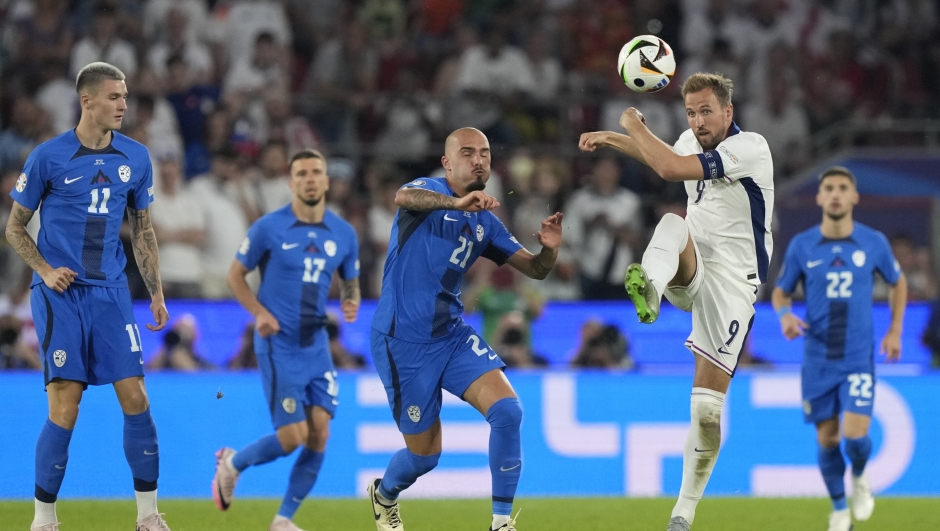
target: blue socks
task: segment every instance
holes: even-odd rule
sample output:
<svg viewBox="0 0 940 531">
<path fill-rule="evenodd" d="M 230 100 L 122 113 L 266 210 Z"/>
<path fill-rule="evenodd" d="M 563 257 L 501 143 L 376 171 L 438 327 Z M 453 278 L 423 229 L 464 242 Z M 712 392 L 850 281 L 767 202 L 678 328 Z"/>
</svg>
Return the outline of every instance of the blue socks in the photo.
<svg viewBox="0 0 940 531">
<path fill-rule="evenodd" d="M 515 494 L 521 474 L 522 463 L 521 458 L 521 433 L 522 409 L 517 398 L 504 398 L 493 404 L 487 412 L 486 419 L 491 427 L 489 443 L 489 461 L 492 477 L 492 506 L 494 515 L 510 515 Z"/>
<path fill-rule="evenodd" d="M 64 477 L 68 459 L 68 448 L 73 431 L 60 427 L 47 418 L 38 438 L 36 447 L 35 474 L 35 498 L 39 501 L 45 503 L 54 503 L 56 499 Z"/>
<path fill-rule="evenodd" d="M 869 435 L 864 436 L 856 439 L 845 439 L 845 451 L 852 465 L 852 473 L 855 477 L 862 475 L 872 450 L 872 443 Z"/>
<path fill-rule="evenodd" d="M 143 412 L 135 415 L 124 414 L 124 425 L 123 444 L 125 455 L 133 476 L 135 492 L 149 492 L 157 490 L 157 481 L 159 473 L 159 464 L 158 443 L 156 429 L 149 408 Z"/>
<path fill-rule="evenodd" d="M 303 448 L 294 465 L 290 475 L 288 488 L 278 514 L 288 519 L 292 519 L 300 504 L 312 489 L 316 480 L 324 458 L 324 453 Z"/>
<path fill-rule="evenodd" d="M 818 454 L 818 464 L 828 491 L 832 500 L 834 510 L 842 510 L 847 508 L 845 493 L 844 477 L 846 466 L 840 447 L 837 446 L 832 448 L 819 447 Z"/>
<path fill-rule="evenodd" d="M 232 463 L 234 467 L 238 472 L 242 472 L 248 467 L 266 463 L 287 455 L 280 443 L 276 434 L 271 434 L 260 439 L 243 449 L 237 452 L 232 459 Z"/>
<path fill-rule="evenodd" d="M 440 457 L 440 453 L 428 456 L 420 456 L 412 453 L 405 447 L 393 455 L 379 486 L 379 494 L 388 500 L 392 501 L 396 500 L 399 494 L 414 483 L 417 478 L 433 470 L 437 465 Z"/>
</svg>

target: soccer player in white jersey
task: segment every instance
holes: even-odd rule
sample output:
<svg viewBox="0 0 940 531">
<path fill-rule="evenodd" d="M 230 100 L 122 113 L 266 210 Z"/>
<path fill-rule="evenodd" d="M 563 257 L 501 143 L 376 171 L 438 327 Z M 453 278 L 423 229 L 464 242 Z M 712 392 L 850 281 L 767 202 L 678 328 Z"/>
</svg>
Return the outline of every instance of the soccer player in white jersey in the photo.
<svg viewBox="0 0 940 531">
<path fill-rule="evenodd" d="M 659 315 L 661 296 L 693 315 L 693 330 L 684 344 L 695 356 L 695 372 L 691 397 L 691 425 L 684 451 L 683 479 L 667 531 L 688 531 L 694 519 L 695 509 L 713 469 L 721 444 L 720 419 L 723 403 L 741 351 L 752 325 L 757 288 L 765 281 L 772 249 L 773 165 L 767 143 L 759 134 L 741 131 L 733 121 L 732 82 L 719 74 L 696 73 L 687 79 L 682 90 L 689 127 L 672 148 L 650 132 L 641 113 L 635 107 L 625 110 L 619 124 L 627 130 L 629 136 L 612 132 L 583 133 L 579 146 L 584 152 L 610 146 L 649 166 L 666 181 L 684 181 L 689 198 L 686 219 L 670 213 L 662 217 L 642 258 L 642 263 L 628 266 L 624 283 L 641 322 L 653 324 Z"/>
</svg>

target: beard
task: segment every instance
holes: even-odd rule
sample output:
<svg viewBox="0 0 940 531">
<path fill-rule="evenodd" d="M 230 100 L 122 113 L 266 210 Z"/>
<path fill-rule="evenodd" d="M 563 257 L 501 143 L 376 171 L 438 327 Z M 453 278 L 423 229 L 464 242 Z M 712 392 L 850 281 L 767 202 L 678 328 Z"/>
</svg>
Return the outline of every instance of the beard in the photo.
<svg viewBox="0 0 940 531">
<path fill-rule="evenodd" d="M 324 196 L 322 194 L 321 196 L 316 198 L 310 199 L 306 199 L 300 196 L 297 197 L 307 206 L 312 207 L 317 205 L 322 201 Z"/>
<path fill-rule="evenodd" d="M 847 214 L 847 212 L 838 213 L 834 213 L 826 212 L 825 215 L 830 219 L 833 221 L 839 221 L 844 218 Z"/>
<path fill-rule="evenodd" d="M 486 188 L 486 183 L 481 179 L 483 178 L 479 178 L 474 181 L 468 184 L 466 188 L 466 192 L 482 191 Z"/>
</svg>

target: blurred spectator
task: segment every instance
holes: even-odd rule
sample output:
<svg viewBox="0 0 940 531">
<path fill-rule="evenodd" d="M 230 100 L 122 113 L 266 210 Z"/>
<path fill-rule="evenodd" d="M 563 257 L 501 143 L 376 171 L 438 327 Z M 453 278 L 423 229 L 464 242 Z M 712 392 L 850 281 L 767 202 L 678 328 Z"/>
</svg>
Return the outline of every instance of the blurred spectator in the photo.
<svg viewBox="0 0 940 531">
<path fill-rule="evenodd" d="M 369 33 L 374 42 L 379 43 L 398 37 L 404 34 L 406 27 L 406 10 L 402 0 L 365 0 L 359 11 L 359 19 Z"/>
<path fill-rule="evenodd" d="M 165 298 L 182 298 L 195 299 L 203 297 L 201 281 L 204 275 L 201 248 L 206 240 L 206 221 L 201 198 L 192 192 L 183 181 L 182 168 L 178 160 L 171 158 L 159 161 L 159 183 L 156 201 L 150 207 L 153 227 L 159 244 L 160 271 Z"/>
<path fill-rule="evenodd" d="M 10 167 L 21 168 L 28 154 L 38 143 L 48 128 L 48 116 L 38 107 L 33 99 L 27 96 L 17 96 L 13 102 L 11 124 L 0 135 L 0 168 L 6 168 Z"/>
<path fill-rule="evenodd" d="M 477 281 L 463 292 L 464 313 L 480 312 L 483 320 L 482 334 L 485 340 L 492 345 L 498 343 L 501 338 L 496 332 L 501 319 L 510 312 L 519 312 L 524 319 L 527 330 L 529 324 L 540 316 L 544 305 L 544 298 L 535 288 L 518 281 L 518 273 L 511 267 L 497 267 L 489 266 L 491 270 L 477 275 Z"/>
<path fill-rule="evenodd" d="M 357 140 L 356 123 L 356 113 L 371 104 L 378 74 L 378 55 L 369 42 L 367 34 L 362 25 L 354 22 L 345 26 L 344 31 L 321 46 L 308 71 L 305 90 L 313 96 L 309 110 L 313 119 L 327 142 L 349 144 Z"/>
<path fill-rule="evenodd" d="M 174 108 L 159 89 L 160 84 L 150 67 L 141 70 L 133 84 L 129 89 L 131 96 L 128 101 L 127 116 L 134 125 L 139 125 L 146 130 L 149 141 L 147 145 L 152 157 L 157 159 L 170 157 L 182 160 L 184 152 L 183 142 Z"/>
<path fill-rule="evenodd" d="M 282 141 L 269 141 L 263 149 L 259 158 L 261 173 L 260 178 L 252 183 L 254 199 L 260 215 L 266 214 L 283 207 L 291 202 L 293 197 L 289 187 L 288 158 L 287 145 Z"/>
<path fill-rule="evenodd" d="M 7 242 L 5 235 L 0 235 L 0 290 L 0 308 L 5 306 L 11 310 L 19 306 L 29 307 L 29 288 L 32 277 L 32 271 Z M 20 174 L 19 168 L 10 167 L 0 170 L 0 227 L 6 227 L 13 205 L 13 200 L 10 195 Z"/>
<path fill-rule="evenodd" d="M 236 353 L 228 360 L 227 367 L 230 369 L 257 369 L 258 365 L 256 353 L 254 347 L 254 338 L 255 326 L 254 322 L 250 322 L 243 328 Z"/>
<path fill-rule="evenodd" d="M 319 135 L 308 120 L 303 116 L 296 114 L 292 106 L 290 95 L 284 92 L 273 92 L 266 95 L 265 104 L 267 119 L 267 130 L 259 134 L 258 140 L 268 141 L 273 140 L 282 141 L 287 143 L 291 154 L 307 148 L 316 149 L 322 149 L 322 142 Z"/>
<path fill-rule="evenodd" d="M 327 208 L 344 219 L 347 217 L 347 211 L 353 190 L 352 187 L 352 181 L 355 176 L 355 169 L 351 160 L 344 158 L 331 158 L 327 161 L 328 175 L 330 182 L 329 190 L 327 192 Z"/>
<path fill-rule="evenodd" d="M 257 122 L 265 119 L 256 115 L 265 113 L 263 96 L 270 92 L 285 91 L 289 88 L 287 55 L 282 48 L 278 47 L 273 35 L 263 31 L 256 38 L 252 55 L 242 58 L 236 58 L 225 79 L 223 86 L 223 96 L 235 115 L 246 114 L 250 121 Z"/>
<path fill-rule="evenodd" d="M 36 93 L 36 102 L 50 119 L 50 132 L 56 135 L 63 133 L 73 128 L 77 125 L 79 113 L 79 100 L 75 86 L 75 81 L 65 77 L 65 63 L 51 57 L 43 61 L 41 67 L 41 84 Z"/>
<path fill-rule="evenodd" d="M 195 347 L 198 335 L 197 323 L 195 317 L 191 314 L 183 314 L 163 333 L 162 345 L 147 364 L 147 369 L 151 371 L 162 370 L 195 371 L 215 368 L 212 364 L 197 354 Z"/>
<path fill-rule="evenodd" d="M 627 339 L 615 325 L 589 319 L 582 327 L 581 334 L 581 341 L 575 357 L 571 363 L 571 367 L 582 368 L 632 369 L 635 365 L 630 353 L 630 345 Z"/>
<path fill-rule="evenodd" d="M 453 44 L 454 51 L 440 63 L 434 75 L 432 87 L 432 94 L 437 101 L 443 101 L 454 92 L 455 82 L 460 71 L 462 60 L 467 51 L 477 45 L 477 35 L 476 28 L 471 24 L 458 24 L 454 31 Z"/>
<path fill-rule="evenodd" d="M 206 237 L 202 252 L 202 261 L 204 268 L 203 288 L 205 296 L 212 298 L 228 298 L 232 296 L 227 284 L 227 275 L 233 259 L 245 236 L 250 222 L 243 207 L 246 197 L 239 164 L 239 155 L 229 147 L 213 154 L 210 174 L 194 178 L 190 186 L 190 193 L 201 199 L 203 209 L 206 214 Z"/>
<path fill-rule="evenodd" d="M 181 1 L 177 0 L 178 6 L 168 5 L 174 0 L 151 0 L 147 5 L 147 11 L 166 9 L 163 13 L 165 21 L 160 39 L 151 46 L 147 55 L 148 63 L 158 78 L 163 79 L 167 76 L 167 61 L 171 56 L 180 55 L 187 65 L 192 83 L 196 85 L 210 84 L 215 74 L 215 65 L 209 48 L 195 37 L 198 32 L 198 27 L 194 31 L 190 31 L 191 26 L 200 22 L 198 16 L 193 17 L 193 11 L 199 11 L 192 7 L 195 2 Z"/>
<path fill-rule="evenodd" d="M 525 113 L 516 117 L 515 121 L 526 139 L 532 141 L 558 141 L 560 122 L 558 100 L 564 80 L 564 72 L 560 61 L 549 53 L 549 45 L 545 31 L 533 31 L 526 41 L 525 53 L 531 69 L 534 83 L 531 92 L 531 101 Z"/>
<path fill-rule="evenodd" d="M 185 174 L 189 177 L 208 171 L 210 149 L 206 141 L 205 127 L 207 119 L 216 109 L 220 93 L 219 87 L 195 84 L 187 62 L 182 55 L 174 54 L 167 59 L 166 99 L 174 108 L 182 136 L 185 152 L 186 169 Z M 228 127 L 227 116 L 223 114 L 224 124 Z"/>
<path fill-rule="evenodd" d="M 372 192 L 372 202 L 368 212 L 369 238 L 377 256 L 384 257 L 388 248 L 391 231 L 398 208 L 395 202 L 395 197 L 398 190 L 406 181 L 405 176 L 391 166 L 387 169 L 376 186 L 370 188 Z M 377 294 L 381 291 L 381 280 L 384 267 L 384 259 L 375 262 L 376 269 L 374 279 L 376 283 L 373 288 Z"/>
<path fill-rule="evenodd" d="M 491 344 L 493 350 L 508 367 L 517 368 L 547 367 L 549 363 L 545 357 L 534 352 L 531 347 L 531 334 L 528 320 L 522 312 L 512 311 L 501 317 L 494 333 L 497 342 Z"/>
<path fill-rule="evenodd" d="M 566 212 L 564 200 L 571 194 L 571 185 L 569 171 L 564 161 L 554 156 L 545 156 L 535 161 L 528 189 L 519 194 L 520 203 L 516 205 L 512 219 L 513 232 L 523 246 L 533 252 L 538 252 L 541 248 L 536 235 L 541 229 L 541 221 L 555 212 Z M 580 297 L 580 287 L 571 242 L 566 235 L 553 268 L 547 279 L 536 281 L 527 277 L 522 280 L 531 287 L 536 288 L 549 300 L 572 300 Z M 566 232 L 569 224 L 567 216 L 564 222 Z"/>
<path fill-rule="evenodd" d="M 810 136 L 809 120 L 802 106 L 792 98 L 790 81 L 781 75 L 774 74 L 775 70 L 768 69 L 769 80 L 767 84 L 769 91 L 768 97 L 761 101 L 753 102 L 746 107 L 742 118 L 743 128 L 761 134 L 766 140 L 772 154 L 775 180 L 780 183 L 791 177 L 809 162 Z"/>
<path fill-rule="evenodd" d="M 19 339 L 23 325 L 19 318 L 13 315 L 0 315 L 0 369 L 41 369 L 42 365 L 38 351 L 29 347 Z"/>
<path fill-rule="evenodd" d="M 35 0 L 31 2 L 32 12 L 22 17 L 17 17 L 12 22 L 10 36 L 12 42 L 10 58 L 14 68 L 9 71 L 19 70 L 22 75 L 29 76 L 36 75 L 47 61 L 53 61 L 63 66 L 68 64 L 74 40 L 74 34 L 68 20 L 68 0 Z M 9 2 L 5 15 L 15 16 Z"/>
<path fill-rule="evenodd" d="M 483 44 L 473 46 L 464 52 L 454 84 L 455 93 L 449 105 L 447 130 L 470 126 L 482 130 L 492 144 L 516 144 L 519 140 L 519 132 L 505 119 L 524 105 L 526 99 L 535 89 L 535 81 L 529 61 L 522 50 L 508 44 L 503 30 L 492 25 L 486 32 Z"/>
<path fill-rule="evenodd" d="M 628 265 L 634 261 L 634 248 L 640 244 L 643 237 L 643 224 L 640 199 L 636 194 L 619 185 L 620 169 L 617 159 L 605 154 L 595 164 L 587 186 L 575 192 L 566 208 L 564 224 L 565 238 L 570 244 L 581 274 L 582 296 L 586 299 L 621 299 L 627 297 L 623 286 L 623 275 Z"/>
<path fill-rule="evenodd" d="M 147 0 L 144 9 L 143 21 L 144 37 L 151 42 L 157 42 L 156 47 L 166 44 L 175 49 L 163 59 L 189 45 L 204 49 L 208 54 L 208 49 L 201 43 L 204 37 L 208 16 L 207 2 L 203 0 Z"/>
<path fill-rule="evenodd" d="M 395 161 L 420 162 L 426 157 L 431 147 L 431 128 L 427 110 L 429 103 L 427 94 L 420 89 L 415 72 L 404 67 L 398 73 L 395 85 L 395 91 L 387 96 L 379 98 L 376 104 L 376 111 L 384 116 L 380 130 L 374 144 L 374 152 L 377 157 Z"/>
<path fill-rule="evenodd" d="M 326 327 L 329 339 L 329 344 L 330 352 L 333 364 L 336 369 L 357 369 L 365 367 L 366 363 L 364 358 L 361 354 L 355 353 L 350 353 L 343 344 L 340 337 L 341 329 L 338 317 L 332 312 L 327 312 L 327 318 Z"/>
<path fill-rule="evenodd" d="M 915 301 L 933 300 L 937 295 L 937 280 L 929 259 L 929 254 L 926 249 L 918 249 L 909 235 L 902 233 L 891 236 L 890 241 L 893 254 L 897 262 L 907 279 L 908 291 L 908 300 Z M 881 300 L 887 299 L 889 287 L 878 275 L 874 290 L 874 298 Z"/>
<path fill-rule="evenodd" d="M 137 71 L 137 57 L 133 46 L 125 40 L 118 37 L 118 6 L 108 1 L 100 1 L 95 4 L 91 28 L 86 37 L 77 42 L 72 50 L 70 72 L 73 79 L 83 67 L 92 62 L 101 61 L 114 65 L 122 71 L 127 77 L 133 77 Z"/>
<path fill-rule="evenodd" d="M 250 57 L 258 35 L 265 32 L 275 37 L 279 47 L 288 48 L 293 38 L 283 2 L 276 0 L 232 0 L 214 3 L 215 7 L 207 27 L 207 38 L 221 46 L 224 56 L 231 62 Z"/>
</svg>

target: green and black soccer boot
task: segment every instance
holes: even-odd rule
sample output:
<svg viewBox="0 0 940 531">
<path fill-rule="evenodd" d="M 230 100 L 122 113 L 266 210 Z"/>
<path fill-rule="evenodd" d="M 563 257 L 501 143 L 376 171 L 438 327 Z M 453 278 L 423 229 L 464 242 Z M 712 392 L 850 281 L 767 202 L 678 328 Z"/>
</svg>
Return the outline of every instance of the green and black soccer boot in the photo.
<svg viewBox="0 0 940 531">
<path fill-rule="evenodd" d="M 629 266 L 626 271 L 624 281 L 625 288 L 630 298 L 635 305 L 636 311 L 640 322 L 650 324 L 657 320 L 660 310 L 660 295 L 649 280 L 645 271 L 640 264 L 634 263 Z"/>
</svg>

